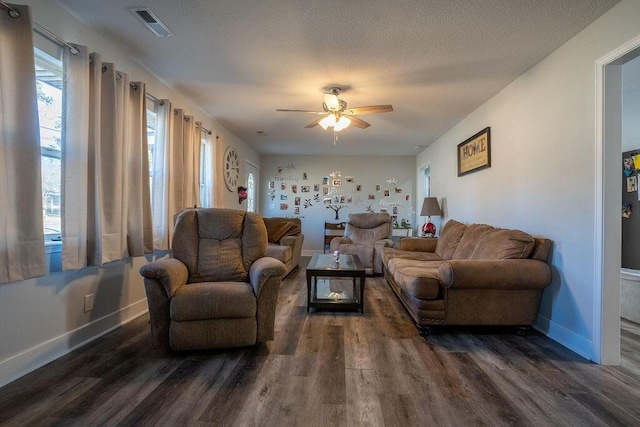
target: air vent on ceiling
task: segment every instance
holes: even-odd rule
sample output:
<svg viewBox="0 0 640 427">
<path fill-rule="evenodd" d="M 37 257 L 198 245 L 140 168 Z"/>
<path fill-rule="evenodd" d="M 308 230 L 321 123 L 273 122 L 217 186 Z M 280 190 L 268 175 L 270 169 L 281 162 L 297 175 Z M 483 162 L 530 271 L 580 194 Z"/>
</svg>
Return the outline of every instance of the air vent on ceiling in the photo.
<svg viewBox="0 0 640 427">
<path fill-rule="evenodd" d="M 129 10 L 151 31 L 159 37 L 173 36 L 175 34 L 148 8 L 130 8 Z"/>
</svg>

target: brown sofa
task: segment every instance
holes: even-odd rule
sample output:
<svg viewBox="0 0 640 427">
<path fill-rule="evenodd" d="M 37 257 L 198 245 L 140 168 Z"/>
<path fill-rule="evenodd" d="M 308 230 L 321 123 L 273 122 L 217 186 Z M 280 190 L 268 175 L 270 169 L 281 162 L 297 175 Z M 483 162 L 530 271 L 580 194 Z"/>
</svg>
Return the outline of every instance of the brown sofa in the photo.
<svg viewBox="0 0 640 427">
<path fill-rule="evenodd" d="M 263 218 L 267 230 L 268 240 L 266 256 L 275 258 L 283 262 L 286 268 L 285 276 L 289 274 L 299 263 L 301 255 L 304 238 L 301 228 L 301 220 L 298 218 L 292 218 L 274 217 L 272 218 Z"/>
<path fill-rule="evenodd" d="M 521 231 L 496 228 L 482 224 L 466 225 L 450 219 L 443 228 L 439 239 L 409 238 L 399 240 L 394 248 L 384 248 L 382 254 L 385 277 L 422 332 L 427 334 L 432 326 L 447 325 L 510 325 L 520 327 L 518 331 L 523 332 L 535 322 L 543 289 L 551 283 L 551 270 L 547 261 L 553 243 L 547 239 L 535 238 Z"/>
</svg>

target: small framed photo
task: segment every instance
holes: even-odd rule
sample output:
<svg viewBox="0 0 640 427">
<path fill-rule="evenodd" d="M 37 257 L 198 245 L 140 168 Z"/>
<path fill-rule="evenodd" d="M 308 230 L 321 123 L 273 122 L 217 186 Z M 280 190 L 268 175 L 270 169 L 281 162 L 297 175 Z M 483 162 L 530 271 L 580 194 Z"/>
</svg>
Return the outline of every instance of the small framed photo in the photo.
<svg viewBox="0 0 640 427">
<path fill-rule="evenodd" d="M 368 200 L 375 200 L 375 194 L 368 194 Z"/>
<path fill-rule="evenodd" d="M 409 194 L 405 194 L 405 201 L 411 201 L 411 195 Z"/>
<path fill-rule="evenodd" d="M 286 200 L 288 199 L 288 195 L 286 194 L 281 194 L 280 196 L 280 200 Z"/>
<path fill-rule="evenodd" d="M 293 184 L 292 186 L 291 184 L 291 192 L 295 194 L 297 193 L 297 185 Z"/>
<path fill-rule="evenodd" d="M 361 191 L 361 185 L 359 184 L 357 185 L 356 186 L 356 191 Z"/>
<path fill-rule="evenodd" d="M 354 181 L 354 177 L 350 176 L 346 176 L 345 179 L 346 182 L 349 183 L 353 183 Z"/>
<path fill-rule="evenodd" d="M 299 215 L 300 211 L 300 210 L 299 206 L 295 206 L 294 209 L 294 213 L 295 215 Z"/>
<path fill-rule="evenodd" d="M 353 199 L 352 196 L 348 196 L 346 200 L 346 203 L 353 203 Z"/>
<path fill-rule="evenodd" d="M 328 195 L 329 191 L 328 187 L 323 187 L 323 195 L 326 195 L 324 196 Z"/>
<path fill-rule="evenodd" d="M 280 206 L 280 210 L 288 210 L 288 204 L 286 203 L 281 203 Z"/>
<path fill-rule="evenodd" d="M 310 190 L 310 186 L 304 185 L 302 186 L 301 187 L 301 192 L 306 193 L 304 192 L 308 193 Z"/>
<path fill-rule="evenodd" d="M 382 185 L 378 184 L 376 186 L 376 191 L 379 191 L 377 192 L 381 191 L 381 186 Z"/>
<path fill-rule="evenodd" d="M 346 203 L 346 196 L 342 195 L 344 196 L 340 196 L 339 203 L 343 204 Z"/>
<path fill-rule="evenodd" d="M 307 173 L 305 172 L 303 172 L 302 178 L 303 180 L 307 180 Z"/>
<path fill-rule="evenodd" d="M 297 206 L 301 205 L 300 204 L 301 198 L 299 197 L 295 197 L 294 201 L 294 205 Z"/>
<path fill-rule="evenodd" d="M 328 198 L 324 198 L 323 201 L 324 204 L 331 204 L 333 199 L 330 197 Z"/>
<path fill-rule="evenodd" d="M 390 197 L 390 190 L 386 189 L 384 191 L 384 197 Z"/>
<path fill-rule="evenodd" d="M 341 179 L 335 179 L 332 181 L 332 185 L 335 186 L 341 186 Z"/>
<path fill-rule="evenodd" d="M 312 191 L 317 192 L 321 191 L 320 190 L 320 185 L 318 184 L 314 184 L 314 190 Z"/>
<path fill-rule="evenodd" d="M 398 187 L 395 188 L 395 193 L 397 194 L 401 194 L 402 192 L 402 188 Z"/>
<path fill-rule="evenodd" d="M 322 185 L 328 185 L 329 179 L 329 178 L 330 177 L 327 176 L 323 177 L 322 181 Z"/>
<path fill-rule="evenodd" d="M 287 183 L 283 182 L 282 182 L 280 186 L 282 188 L 279 188 L 283 191 L 285 191 L 287 188 Z"/>
<path fill-rule="evenodd" d="M 267 188 L 271 189 L 275 189 L 275 181 L 269 181 L 269 187 Z"/>
</svg>

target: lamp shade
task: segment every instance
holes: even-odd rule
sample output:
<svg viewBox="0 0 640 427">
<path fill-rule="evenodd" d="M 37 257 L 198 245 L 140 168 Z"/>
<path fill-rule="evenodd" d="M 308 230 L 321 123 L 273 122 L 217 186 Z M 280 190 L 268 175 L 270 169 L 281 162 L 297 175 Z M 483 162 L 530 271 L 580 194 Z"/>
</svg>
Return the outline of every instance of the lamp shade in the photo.
<svg viewBox="0 0 640 427">
<path fill-rule="evenodd" d="M 426 197 L 423 202 L 422 209 L 420 215 L 423 216 L 441 215 L 441 210 L 438 201 L 436 197 Z"/>
</svg>

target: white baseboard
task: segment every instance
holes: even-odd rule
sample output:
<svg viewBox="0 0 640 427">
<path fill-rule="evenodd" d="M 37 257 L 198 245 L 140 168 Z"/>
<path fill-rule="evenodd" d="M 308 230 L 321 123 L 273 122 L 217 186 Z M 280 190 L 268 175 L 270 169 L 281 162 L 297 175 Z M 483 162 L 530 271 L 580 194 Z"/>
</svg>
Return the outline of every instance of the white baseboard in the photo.
<svg viewBox="0 0 640 427">
<path fill-rule="evenodd" d="M 562 345 L 583 357 L 589 360 L 594 360 L 593 349 L 593 343 L 592 341 L 573 332 L 542 316 L 538 316 L 537 320 L 533 327 L 540 332 Z"/>
<path fill-rule="evenodd" d="M 143 299 L 119 310 L 64 334 L 41 343 L 22 352 L 0 361 L 0 387 L 5 385 L 53 361 L 125 324 L 142 315 L 148 311 L 147 299 Z"/>
</svg>

